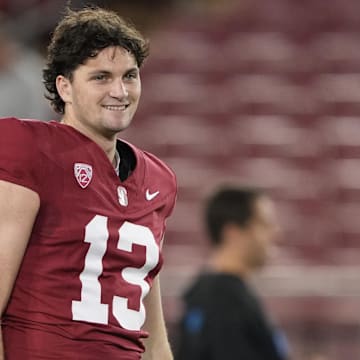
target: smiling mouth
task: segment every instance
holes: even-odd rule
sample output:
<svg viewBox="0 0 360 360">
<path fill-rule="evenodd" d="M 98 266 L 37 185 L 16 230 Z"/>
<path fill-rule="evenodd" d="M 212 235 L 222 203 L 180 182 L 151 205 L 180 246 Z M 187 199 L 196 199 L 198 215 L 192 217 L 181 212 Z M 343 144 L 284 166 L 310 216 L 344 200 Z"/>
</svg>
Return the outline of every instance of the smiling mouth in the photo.
<svg viewBox="0 0 360 360">
<path fill-rule="evenodd" d="M 103 105 L 102 107 L 108 110 L 113 111 L 122 111 L 126 110 L 129 106 L 129 104 L 125 104 L 127 105 Z"/>
</svg>

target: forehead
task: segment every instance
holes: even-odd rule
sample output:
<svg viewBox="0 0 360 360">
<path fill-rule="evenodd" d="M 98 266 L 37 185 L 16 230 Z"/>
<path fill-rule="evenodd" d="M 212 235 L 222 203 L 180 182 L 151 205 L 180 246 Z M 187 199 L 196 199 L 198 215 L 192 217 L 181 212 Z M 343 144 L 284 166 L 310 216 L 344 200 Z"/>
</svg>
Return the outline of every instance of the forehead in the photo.
<svg viewBox="0 0 360 360">
<path fill-rule="evenodd" d="M 88 58 L 82 66 L 87 69 L 92 70 L 103 67 L 108 68 L 112 68 L 117 67 L 125 69 L 137 67 L 136 59 L 132 53 L 125 49 L 121 47 L 117 46 L 112 46 L 101 50 L 94 57 Z"/>
</svg>

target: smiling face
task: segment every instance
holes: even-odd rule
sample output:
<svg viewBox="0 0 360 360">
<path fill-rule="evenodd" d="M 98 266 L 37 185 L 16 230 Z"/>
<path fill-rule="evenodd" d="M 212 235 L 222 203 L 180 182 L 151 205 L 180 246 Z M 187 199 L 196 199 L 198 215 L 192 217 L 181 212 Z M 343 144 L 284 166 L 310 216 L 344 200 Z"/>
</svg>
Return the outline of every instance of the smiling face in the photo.
<svg viewBox="0 0 360 360">
<path fill-rule="evenodd" d="M 101 50 L 98 54 L 81 65 L 73 72 L 71 80 L 59 74 L 56 81 L 58 91 L 65 104 L 65 110 L 63 122 L 72 126 L 91 138 L 102 137 L 109 139 L 115 138 L 117 133 L 127 128 L 130 124 L 137 109 L 141 92 L 141 84 L 139 70 L 133 54 L 120 47 L 109 47 Z"/>
</svg>

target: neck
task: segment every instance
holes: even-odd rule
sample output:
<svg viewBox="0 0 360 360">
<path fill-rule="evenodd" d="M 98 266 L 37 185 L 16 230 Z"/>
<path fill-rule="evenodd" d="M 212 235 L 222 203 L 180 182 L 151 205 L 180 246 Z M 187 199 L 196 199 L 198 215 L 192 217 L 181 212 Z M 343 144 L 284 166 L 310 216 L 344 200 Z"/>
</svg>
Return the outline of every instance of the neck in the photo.
<svg viewBox="0 0 360 360">
<path fill-rule="evenodd" d="M 116 134 L 109 134 L 108 136 L 104 135 L 92 128 L 84 126 L 83 124 L 77 121 L 76 122 L 64 116 L 60 123 L 70 126 L 74 128 L 97 144 L 105 153 L 112 164 L 115 165 L 116 161 L 115 157 L 116 147 Z"/>
<path fill-rule="evenodd" d="M 249 272 L 250 272 L 246 265 L 240 260 L 238 256 L 235 256 L 234 252 L 224 248 L 219 248 L 214 251 L 210 259 L 210 268 L 217 272 L 230 274 L 238 276 L 243 278 L 248 276 Z"/>
</svg>

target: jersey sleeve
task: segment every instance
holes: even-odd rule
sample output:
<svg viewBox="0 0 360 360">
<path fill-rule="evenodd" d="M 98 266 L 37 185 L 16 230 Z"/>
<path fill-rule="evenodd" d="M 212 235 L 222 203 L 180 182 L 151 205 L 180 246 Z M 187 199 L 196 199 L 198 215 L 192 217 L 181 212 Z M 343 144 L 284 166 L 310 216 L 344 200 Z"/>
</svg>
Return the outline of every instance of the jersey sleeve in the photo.
<svg viewBox="0 0 360 360">
<path fill-rule="evenodd" d="M 26 187 L 40 194 L 39 187 L 39 181 L 41 177 L 39 165 L 41 162 L 39 149 L 37 143 L 38 140 L 35 132 L 29 121 L 21 120 L 14 118 L 4 118 L 0 120 L 0 180 L 2 180 Z"/>
</svg>

